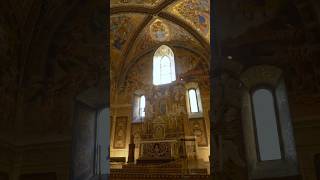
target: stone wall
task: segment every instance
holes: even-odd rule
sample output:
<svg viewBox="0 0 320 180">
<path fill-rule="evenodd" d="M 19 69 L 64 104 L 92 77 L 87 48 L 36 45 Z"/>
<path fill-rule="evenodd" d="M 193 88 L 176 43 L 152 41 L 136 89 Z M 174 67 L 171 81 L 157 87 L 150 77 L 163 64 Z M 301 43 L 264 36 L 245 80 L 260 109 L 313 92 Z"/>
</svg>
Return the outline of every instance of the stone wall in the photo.
<svg viewBox="0 0 320 180">
<path fill-rule="evenodd" d="M 50 178 L 55 176 L 57 180 L 69 179 L 70 177 L 72 133 L 75 97 L 87 88 L 101 84 L 107 79 L 107 71 L 105 67 L 105 39 L 100 37 L 105 37 L 105 3 L 101 1 L 79 1 L 75 0 L 69 1 L 30 1 L 26 2 L 5 0 L 0 2 L 0 57 L 1 61 L 0 76 L 0 102 L 1 106 L 0 119 L 0 137 L 1 141 L 0 154 L 0 173 L 8 173 L 10 180 L 17 180 L 22 174 L 24 179 Z"/>
<path fill-rule="evenodd" d="M 255 65 L 271 65 L 280 68 L 283 72 L 288 95 L 288 101 L 294 128 L 294 133 L 300 170 L 303 179 L 316 180 L 314 159 L 314 155 L 319 153 L 319 145 L 318 134 L 319 119 L 320 115 L 318 112 L 319 106 L 319 62 L 319 14 L 317 10 L 319 6 L 317 2 L 313 1 L 268 1 L 262 2 L 246 0 L 244 1 L 216 1 L 216 24 L 219 52 L 214 58 L 222 63 L 223 74 L 222 79 L 219 83 L 222 83 L 226 89 L 224 92 L 225 96 L 222 105 L 230 106 L 231 102 L 239 97 L 236 91 L 228 91 L 229 84 L 224 77 L 231 78 L 237 80 L 238 74 Z M 223 170 L 234 179 L 239 179 L 246 176 L 241 169 L 237 169 L 233 176 L 232 169 L 225 163 Z M 234 81 L 237 86 L 241 88 L 241 84 Z M 217 107 L 218 111 L 223 111 L 224 109 Z M 221 94 L 213 98 L 220 98 Z M 222 134 L 223 138 L 229 136 Z M 218 159 L 223 155 L 218 154 Z M 218 123 L 217 132 L 220 127 Z M 241 148 L 241 143 L 237 146 Z"/>
<path fill-rule="evenodd" d="M 5 143 L 1 144 L 1 157 L 0 163 L 1 173 L 6 174 L 10 180 L 19 180 L 22 176 L 29 175 L 33 175 L 34 177 L 41 176 L 43 174 L 51 173 L 56 175 L 56 180 L 65 180 L 69 179 L 70 156 L 71 152 L 70 141 L 63 142 L 50 143 L 36 144 L 32 144 L 24 146 L 14 146 L 9 144 L 5 145 Z"/>
</svg>

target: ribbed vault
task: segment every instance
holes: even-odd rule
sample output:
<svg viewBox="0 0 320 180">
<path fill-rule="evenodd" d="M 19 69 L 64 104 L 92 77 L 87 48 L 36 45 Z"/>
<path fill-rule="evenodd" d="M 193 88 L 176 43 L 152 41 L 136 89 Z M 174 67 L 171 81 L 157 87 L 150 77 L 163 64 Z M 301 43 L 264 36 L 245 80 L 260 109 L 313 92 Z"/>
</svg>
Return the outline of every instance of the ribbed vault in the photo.
<svg viewBox="0 0 320 180">
<path fill-rule="evenodd" d="M 204 59 L 209 59 L 210 47 L 209 35 L 210 23 L 209 14 L 210 4 L 208 0 L 195 1 L 193 0 L 162 0 L 144 1 L 144 4 L 137 0 L 125 1 L 111 1 L 111 20 L 110 24 L 111 32 L 111 40 L 110 44 L 111 54 L 111 70 L 116 78 L 118 83 L 123 83 L 128 71 L 135 63 L 139 61 L 139 58 L 145 54 L 151 53 L 156 47 L 162 44 L 169 44 L 174 47 L 182 48 L 198 55 Z M 164 24 L 162 28 L 159 22 L 158 36 L 168 28 L 168 38 L 159 40 L 150 38 L 153 32 L 151 28 L 158 21 Z M 136 16 L 143 16 L 143 20 L 138 21 Z M 193 17 L 197 17 L 199 19 L 194 19 Z"/>
</svg>

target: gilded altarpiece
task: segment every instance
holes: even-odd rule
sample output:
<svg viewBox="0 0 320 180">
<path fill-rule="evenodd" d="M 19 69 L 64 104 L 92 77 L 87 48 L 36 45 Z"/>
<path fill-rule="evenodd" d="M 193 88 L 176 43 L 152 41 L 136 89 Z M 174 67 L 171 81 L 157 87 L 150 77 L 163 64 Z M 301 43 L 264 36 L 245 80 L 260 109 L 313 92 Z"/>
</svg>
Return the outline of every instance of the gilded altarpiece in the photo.
<svg viewBox="0 0 320 180">
<path fill-rule="evenodd" d="M 185 89 L 183 84 L 179 83 L 172 83 L 174 84 L 159 86 L 152 86 L 146 94 L 146 116 L 142 125 L 141 138 L 142 146 L 140 150 L 142 159 L 167 159 L 174 158 L 178 153 L 179 148 L 177 140 L 185 136 L 184 125 L 187 121 L 187 118 L 185 102 Z"/>
<path fill-rule="evenodd" d="M 177 84 L 158 87 L 154 86 L 148 93 L 147 97 L 146 113 L 146 117 L 143 126 L 142 139 L 165 139 L 176 138 L 184 135 L 184 123 L 187 119 L 186 109 L 185 104 L 185 89 L 183 84 L 175 83 Z"/>
<path fill-rule="evenodd" d="M 197 156 L 202 159 L 206 159 L 208 156 L 209 141 L 207 135 L 209 128 L 207 127 L 209 123 L 207 114 L 209 111 L 210 85 L 209 87 L 208 69 L 207 65 L 202 58 L 186 50 L 178 48 L 173 48 L 176 74 L 176 81 L 168 84 L 158 85 L 153 85 L 153 53 L 148 54 L 141 58 L 130 70 L 123 84 L 119 88 L 118 94 L 116 97 L 117 104 L 131 104 L 131 111 L 132 117 L 130 117 L 131 127 L 127 128 L 131 130 L 130 135 L 135 145 L 135 159 L 138 160 L 142 158 L 151 159 L 153 157 L 169 159 L 168 157 L 175 159 L 184 156 L 183 158 L 190 157 L 187 153 L 195 154 L 197 150 Z M 199 85 L 203 110 L 203 116 L 199 119 L 189 119 L 186 100 L 187 82 L 195 82 Z M 146 99 L 145 110 L 145 116 L 142 120 L 136 121 L 138 113 L 136 113 L 136 97 L 140 95 L 144 95 Z M 169 149 L 170 154 L 153 154 L 160 151 L 165 151 Z"/>
</svg>

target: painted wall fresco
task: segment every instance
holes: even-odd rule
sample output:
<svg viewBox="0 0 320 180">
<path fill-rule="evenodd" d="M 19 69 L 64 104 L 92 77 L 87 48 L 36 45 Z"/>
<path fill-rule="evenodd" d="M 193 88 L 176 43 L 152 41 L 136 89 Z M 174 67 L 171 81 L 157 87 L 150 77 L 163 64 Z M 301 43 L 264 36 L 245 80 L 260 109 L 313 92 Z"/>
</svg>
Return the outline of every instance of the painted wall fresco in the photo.
<svg viewBox="0 0 320 180">
<path fill-rule="evenodd" d="M 197 55 L 189 51 L 182 48 L 172 48 L 174 53 L 177 77 L 177 82 L 165 87 L 160 87 L 158 88 L 153 85 L 152 75 L 153 63 L 153 53 L 150 53 L 140 59 L 130 70 L 125 83 L 123 89 L 117 89 L 117 100 L 115 104 L 133 104 L 133 96 L 136 91 L 140 90 L 145 93 L 148 108 L 146 110 L 146 115 L 149 119 L 151 113 L 153 118 L 152 124 L 146 125 L 150 128 L 132 125 L 132 134 L 136 140 L 147 137 L 140 137 L 142 132 L 139 128 L 142 128 L 145 132 L 148 128 L 155 135 L 149 138 L 171 138 L 178 132 L 182 131 L 182 129 L 178 130 L 175 128 L 184 126 L 184 122 L 188 120 L 185 95 L 186 90 L 183 84 L 186 83 L 180 81 L 179 77 L 184 77 L 186 81 L 194 81 L 198 82 L 201 89 L 201 94 L 204 111 L 204 119 L 197 121 L 193 127 L 195 132 L 187 130 L 186 133 L 192 135 L 190 134 L 198 133 L 199 139 L 198 145 L 204 148 L 208 146 L 207 128 L 209 123 L 207 114 L 209 107 L 209 98 L 210 94 L 209 77 L 208 75 L 209 71 L 208 67 L 205 61 L 200 59 L 199 55 Z M 196 72 L 199 67 L 203 76 L 202 78 Z M 174 119 L 178 119 L 178 126 L 175 122 Z M 133 106 L 129 107 L 130 111 L 133 111 Z M 120 111 L 119 110 L 114 112 L 116 113 Z M 204 84 L 208 84 L 205 87 Z"/>
<path fill-rule="evenodd" d="M 133 141 L 136 145 L 136 149 L 137 148 L 139 147 L 139 143 L 141 139 L 141 129 L 143 128 L 140 123 L 134 123 L 136 124 L 132 124 L 131 127 L 131 133 L 133 136 Z"/>
<path fill-rule="evenodd" d="M 136 29 L 142 22 L 145 17 L 145 16 L 141 14 L 137 14 L 129 13 L 131 14 L 126 14 L 114 15 L 111 17 L 110 24 L 110 51 L 112 59 L 111 58 L 110 64 L 110 68 L 111 72 L 110 73 L 111 79 L 114 79 L 114 81 L 111 81 L 111 92 L 114 92 L 114 89 L 116 85 L 115 80 L 119 78 L 119 75 L 122 64 L 124 63 L 125 57 L 123 56 L 124 50 L 128 44 L 130 39 L 134 34 Z M 114 97 L 111 97 L 112 102 Z"/>
<path fill-rule="evenodd" d="M 201 119 L 191 119 L 189 120 L 189 124 L 191 131 L 197 138 L 197 142 L 199 147 L 204 147 L 208 146 L 207 133 L 207 131 L 204 122 L 205 122 L 204 119 L 200 118 Z"/>
<path fill-rule="evenodd" d="M 193 26 L 193 28 L 197 30 L 201 35 L 207 39 L 207 41 L 210 41 L 210 1 L 208 0 L 183 0 L 178 2 L 167 10 L 167 12 L 171 13 L 180 18 L 188 23 Z"/>
<path fill-rule="evenodd" d="M 126 141 L 128 129 L 127 127 L 128 121 L 128 117 L 126 116 L 119 116 L 121 117 L 116 117 L 115 127 L 115 131 L 113 143 L 114 143 L 113 146 L 114 149 L 124 149 L 126 147 L 127 143 Z"/>
<path fill-rule="evenodd" d="M 130 70 L 127 78 L 125 87 L 127 87 L 123 90 L 129 94 L 132 94 L 127 91 L 133 92 L 138 89 L 142 87 L 147 87 L 151 88 L 153 86 L 152 83 L 152 73 L 153 53 L 151 52 L 139 60 Z M 206 70 L 208 74 L 208 68 L 206 64 L 201 60 L 199 56 L 189 51 L 178 48 L 173 48 L 175 60 L 177 77 L 195 68 L 199 65 L 204 68 L 206 68 L 201 72 L 206 72 Z"/>
</svg>

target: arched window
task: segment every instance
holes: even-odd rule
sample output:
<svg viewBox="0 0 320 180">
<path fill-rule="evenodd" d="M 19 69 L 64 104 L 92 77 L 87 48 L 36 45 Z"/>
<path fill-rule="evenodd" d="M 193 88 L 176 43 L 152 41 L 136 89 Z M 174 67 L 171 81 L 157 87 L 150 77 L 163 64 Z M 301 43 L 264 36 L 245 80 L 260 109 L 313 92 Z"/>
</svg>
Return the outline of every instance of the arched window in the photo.
<svg viewBox="0 0 320 180">
<path fill-rule="evenodd" d="M 173 52 L 168 46 L 164 45 L 161 45 L 156 51 L 153 58 L 153 83 L 154 85 L 158 85 L 167 84 L 172 82 L 176 80 L 175 67 L 174 56 Z"/>
<path fill-rule="evenodd" d="M 139 116 L 140 118 L 144 118 L 145 116 L 145 103 L 146 105 L 145 101 L 145 97 L 143 94 L 141 97 L 140 95 L 139 104 Z"/>
<path fill-rule="evenodd" d="M 146 98 L 143 91 L 139 90 L 137 90 L 134 95 L 133 104 L 133 110 L 132 123 L 141 123 L 143 121 L 146 114 L 145 112 L 146 102 Z"/>
<path fill-rule="evenodd" d="M 199 104 L 196 92 L 196 89 L 189 89 L 188 91 L 189 97 L 190 111 L 191 113 L 195 113 L 199 112 Z"/>
<path fill-rule="evenodd" d="M 186 84 L 185 83 L 186 90 L 187 88 L 186 95 L 186 102 L 189 118 L 199 118 L 203 117 L 203 111 L 202 104 L 201 100 L 200 91 L 198 84 L 194 82 L 190 82 Z"/>
<path fill-rule="evenodd" d="M 241 100 L 242 102 L 241 115 L 247 162 L 249 168 L 248 179 L 274 179 L 286 177 L 296 177 L 299 173 L 298 160 L 296 150 L 295 140 L 293 130 L 292 118 L 291 118 L 285 81 L 282 75 L 283 71 L 279 68 L 267 65 L 257 65 L 249 68 L 245 71 L 241 73 L 240 77 L 244 89 Z M 264 76 L 263 74 L 268 74 L 268 76 Z M 287 178 L 291 179 L 295 178 Z"/>
<path fill-rule="evenodd" d="M 252 96 L 253 112 L 256 128 L 256 136 L 258 143 L 258 153 L 261 161 L 276 160 L 281 159 L 281 150 L 279 136 L 277 119 L 276 110 L 273 93 L 267 89 L 258 89 L 253 92 Z"/>
</svg>

